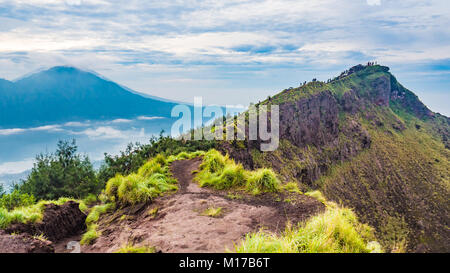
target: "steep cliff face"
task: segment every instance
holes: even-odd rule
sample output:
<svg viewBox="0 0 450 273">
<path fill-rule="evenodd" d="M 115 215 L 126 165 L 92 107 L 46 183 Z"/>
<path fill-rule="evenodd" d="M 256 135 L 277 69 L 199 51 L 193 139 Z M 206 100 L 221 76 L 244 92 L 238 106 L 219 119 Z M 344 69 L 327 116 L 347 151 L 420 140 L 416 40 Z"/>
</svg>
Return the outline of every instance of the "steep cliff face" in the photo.
<svg viewBox="0 0 450 273">
<path fill-rule="evenodd" d="M 328 198 L 354 208 L 361 218 L 377 228 L 378 235 L 388 250 L 403 245 L 410 251 L 447 251 L 450 244 L 449 221 L 450 204 L 448 200 L 449 192 L 449 118 L 432 112 L 411 92 L 398 83 L 387 67 L 379 66 L 356 66 L 328 83 L 312 82 L 298 88 L 285 90 L 260 104 L 278 104 L 280 109 L 280 146 L 275 152 L 259 152 L 259 141 L 249 141 L 240 146 L 230 143 L 223 143 L 222 150 L 228 152 L 230 156 L 251 168 L 271 167 L 278 171 L 285 181 L 297 181 L 302 190 L 321 189 Z"/>
</svg>

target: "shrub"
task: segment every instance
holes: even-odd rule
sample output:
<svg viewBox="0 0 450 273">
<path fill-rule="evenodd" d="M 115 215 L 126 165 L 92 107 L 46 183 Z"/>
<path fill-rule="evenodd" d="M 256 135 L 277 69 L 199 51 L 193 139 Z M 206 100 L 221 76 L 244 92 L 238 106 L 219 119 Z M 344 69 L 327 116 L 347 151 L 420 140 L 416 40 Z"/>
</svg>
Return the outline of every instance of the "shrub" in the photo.
<svg viewBox="0 0 450 273">
<path fill-rule="evenodd" d="M 8 210 L 11 210 L 18 207 L 29 206 L 35 204 L 35 199 L 33 195 L 25 194 L 27 193 L 22 193 L 17 190 L 15 190 L 9 194 L 4 194 L 0 199 L 0 207 L 2 207 Z"/>
<path fill-rule="evenodd" d="M 86 198 L 83 199 L 84 204 L 87 205 L 91 205 L 97 202 L 97 196 L 93 194 L 89 194 Z"/>
<path fill-rule="evenodd" d="M 17 186 L 20 191 L 34 196 L 38 200 L 53 200 L 62 197 L 69 196 L 79 199 L 83 198 L 92 193 L 98 194 L 104 185 L 98 179 L 94 168 L 88 157 L 77 154 L 77 146 L 74 139 L 72 142 L 64 141 L 58 141 L 56 153 L 48 154 L 41 154 L 36 156 L 35 163 L 28 177 Z"/>
<path fill-rule="evenodd" d="M 263 168 L 265 169 L 260 169 L 251 173 L 248 178 L 247 185 L 247 189 L 254 194 L 258 194 L 262 192 L 277 192 L 279 189 L 279 181 L 276 176 L 276 175 L 272 170 Z"/>
</svg>

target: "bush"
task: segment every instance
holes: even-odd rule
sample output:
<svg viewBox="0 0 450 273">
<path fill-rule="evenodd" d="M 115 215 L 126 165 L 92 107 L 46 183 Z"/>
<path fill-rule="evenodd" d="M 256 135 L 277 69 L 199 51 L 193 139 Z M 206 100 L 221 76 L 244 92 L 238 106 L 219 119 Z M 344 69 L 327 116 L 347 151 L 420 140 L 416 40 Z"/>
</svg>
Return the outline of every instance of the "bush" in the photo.
<svg viewBox="0 0 450 273">
<path fill-rule="evenodd" d="M 22 193 L 18 190 L 14 190 L 12 193 L 8 194 L 4 194 L 0 199 L 0 207 L 2 207 L 8 210 L 11 210 L 18 207 L 29 206 L 35 204 L 35 199 L 33 195 L 25 194 L 27 193 Z"/>
<path fill-rule="evenodd" d="M 93 194 L 89 194 L 86 198 L 83 199 L 83 203 L 88 206 L 93 204 L 97 202 L 98 200 L 97 196 Z"/>
<path fill-rule="evenodd" d="M 72 142 L 63 141 L 59 141 L 57 145 L 58 147 L 55 153 L 51 154 L 41 154 L 36 157 L 36 161 L 29 175 L 17 188 L 22 192 L 32 195 L 38 200 L 52 200 L 67 196 L 79 199 L 86 197 L 89 194 L 98 194 L 105 184 L 98 182 L 95 170 L 88 157 L 77 154 L 77 147 L 74 139 Z"/>
<path fill-rule="evenodd" d="M 163 136 L 163 132 L 161 132 L 160 136 L 152 138 L 149 144 L 129 144 L 126 150 L 117 156 L 105 155 L 105 163 L 100 167 L 99 177 L 100 181 L 105 182 L 114 177 L 118 174 L 127 175 L 135 172 L 152 157 L 156 157 L 159 153 L 163 156 L 168 156 L 167 159 L 179 160 L 186 154 L 180 154 L 183 152 L 189 153 L 189 155 L 195 157 L 199 156 L 202 151 L 206 151 L 215 147 L 216 143 L 214 140 L 210 141 L 205 140 L 197 141 L 182 141 L 174 139 L 169 136 Z M 178 159 L 176 159 L 174 155 L 180 155 Z M 164 164 L 158 161 L 162 166 Z M 194 154 L 198 151 L 197 155 Z"/>
<path fill-rule="evenodd" d="M 268 169 L 260 169 L 253 172 L 249 175 L 247 183 L 247 189 L 254 194 L 258 194 L 262 192 L 278 192 L 280 183 L 275 174 L 272 170 Z"/>
</svg>

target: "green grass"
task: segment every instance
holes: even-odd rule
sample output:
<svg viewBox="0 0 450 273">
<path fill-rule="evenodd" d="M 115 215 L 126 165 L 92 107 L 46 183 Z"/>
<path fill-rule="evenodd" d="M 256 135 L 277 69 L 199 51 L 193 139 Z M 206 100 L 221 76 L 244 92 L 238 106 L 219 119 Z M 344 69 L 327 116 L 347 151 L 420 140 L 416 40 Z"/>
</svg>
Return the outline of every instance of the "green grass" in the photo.
<svg viewBox="0 0 450 273">
<path fill-rule="evenodd" d="M 289 182 L 285 184 L 282 187 L 283 190 L 290 192 L 301 194 L 303 194 L 298 187 L 298 184 L 295 182 Z"/>
<path fill-rule="evenodd" d="M 87 230 L 83 235 L 80 243 L 83 245 L 88 245 L 90 244 L 102 234 L 96 229 L 98 229 L 98 225 L 97 223 L 101 215 L 111 211 L 115 209 L 115 203 L 108 203 L 106 204 L 98 205 L 93 207 L 87 217 L 85 223 L 86 221 Z"/>
<path fill-rule="evenodd" d="M 202 164 L 200 166 L 200 171 L 196 174 L 195 179 L 201 187 L 211 187 L 220 190 L 233 189 L 231 188 L 243 189 L 254 194 L 259 194 L 263 192 L 276 192 L 280 190 L 280 183 L 275 173 L 269 169 L 261 169 L 254 171 L 246 171 L 241 164 L 236 163 L 226 155 L 225 156 L 216 150 L 213 149 L 205 153 Z"/>
<path fill-rule="evenodd" d="M 206 153 L 203 151 L 196 151 L 194 152 L 180 152 L 179 154 L 175 155 L 171 155 L 167 157 L 167 162 L 170 163 L 174 161 L 180 160 L 184 160 L 191 159 L 202 156 Z"/>
<path fill-rule="evenodd" d="M 107 182 L 105 190 L 105 194 L 109 197 L 110 200 L 115 201 L 123 205 L 133 205 L 150 201 L 154 198 L 159 196 L 166 192 L 176 191 L 178 188 L 176 185 L 176 180 L 172 178 L 169 169 L 169 163 L 170 161 L 160 154 L 140 167 L 138 171 L 127 176 L 123 176 L 119 174 Z"/>
<path fill-rule="evenodd" d="M 93 204 L 97 202 L 98 200 L 97 196 L 93 194 L 89 194 L 88 196 L 83 199 L 84 204 L 88 206 Z"/>
<path fill-rule="evenodd" d="M 202 212 L 202 215 L 212 217 L 219 217 L 222 213 L 223 208 L 222 207 L 214 208 L 216 207 L 211 207 Z"/>
<path fill-rule="evenodd" d="M 62 205 L 67 202 L 70 201 L 80 202 L 80 206 L 82 206 L 82 202 L 78 200 L 63 197 L 57 200 L 49 200 L 51 201 L 44 200 L 40 201 L 36 204 L 24 207 L 17 207 L 10 211 L 4 208 L 0 208 L 0 228 L 4 229 L 12 224 L 21 223 L 34 223 L 42 221 L 44 210 L 46 205 L 51 203 L 57 205 Z"/>
<path fill-rule="evenodd" d="M 374 241 L 373 233 L 373 229 L 366 225 L 360 223 L 353 212 L 349 209 L 336 207 L 329 208 L 323 213 L 313 217 L 304 223 L 295 228 L 288 226 L 282 235 L 277 235 L 266 232 L 262 230 L 255 233 L 247 234 L 245 238 L 240 245 L 235 245 L 235 251 L 239 253 L 360 253 L 381 252 L 381 248 L 379 244 Z"/>
<path fill-rule="evenodd" d="M 101 215 L 111 211 L 115 209 L 115 204 L 113 203 L 107 203 L 109 204 L 98 205 L 93 207 L 88 215 L 86 219 L 86 225 L 89 226 L 89 225 L 97 223 Z"/>
<path fill-rule="evenodd" d="M 280 188 L 280 183 L 275 174 L 271 169 L 263 168 L 250 173 L 247 182 L 247 190 L 251 191 L 254 194 L 258 194 L 262 192 L 278 192 Z"/>
<path fill-rule="evenodd" d="M 156 251 L 154 247 L 144 246 L 138 247 L 131 244 L 129 244 L 115 251 L 115 253 L 155 253 Z"/>
<path fill-rule="evenodd" d="M 89 225 L 86 233 L 84 233 L 80 242 L 81 245 L 88 245 L 95 241 L 101 234 L 97 229 L 98 229 L 98 225 L 96 224 L 92 224 L 90 225 Z"/>
<path fill-rule="evenodd" d="M 326 200 L 323 195 L 320 191 L 316 190 L 317 191 L 311 191 L 304 194 L 311 197 L 312 197 L 316 199 L 320 202 L 326 204 Z"/>
</svg>

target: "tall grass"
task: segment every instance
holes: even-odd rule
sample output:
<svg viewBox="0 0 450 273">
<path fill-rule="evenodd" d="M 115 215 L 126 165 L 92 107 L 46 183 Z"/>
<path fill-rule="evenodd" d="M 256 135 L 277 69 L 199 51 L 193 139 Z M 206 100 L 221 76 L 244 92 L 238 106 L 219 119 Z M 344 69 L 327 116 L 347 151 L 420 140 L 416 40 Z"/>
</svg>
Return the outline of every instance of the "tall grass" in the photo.
<svg viewBox="0 0 450 273">
<path fill-rule="evenodd" d="M 177 190 L 176 181 L 171 176 L 169 170 L 169 161 L 163 155 L 158 155 L 140 167 L 136 174 L 134 173 L 127 176 L 123 176 L 119 174 L 109 180 L 106 185 L 105 194 L 109 197 L 111 201 L 116 201 L 121 204 L 126 205 L 132 205 L 149 201 L 158 196 L 162 195 L 163 193 Z"/>
<path fill-rule="evenodd" d="M 115 253 L 155 253 L 156 251 L 154 247 L 144 246 L 139 246 L 141 247 L 135 246 L 131 245 L 133 244 L 129 244 L 115 251 Z"/>
<path fill-rule="evenodd" d="M 98 229 L 98 225 L 97 223 L 101 215 L 111 211 L 115 209 L 115 203 L 108 203 L 106 204 L 98 205 L 93 207 L 85 220 L 87 228 L 87 231 L 84 233 L 80 242 L 83 245 L 91 244 L 94 240 L 98 238 L 101 234 L 97 229 Z"/>
<path fill-rule="evenodd" d="M 262 192 L 275 192 L 279 191 L 280 185 L 279 181 L 276 176 L 276 175 L 273 171 L 269 169 L 263 168 L 250 173 L 247 182 L 247 189 L 254 194 L 258 194 Z"/>
<path fill-rule="evenodd" d="M 239 245 L 235 246 L 235 251 L 241 253 L 360 253 L 381 252 L 381 248 L 379 244 L 374 241 L 373 229 L 366 225 L 359 222 L 355 214 L 349 209 L 335 206 L 328 208 L 325 212 L 311 218 L 306 222 L 295 228 L 288 226 L 283 234 L 279 236 L 263 231 L 246 235 L 245 239 Z"/>
<path fill-rule="evenodd" d="M 167 163 L 170 163 L 174 161 L 181 160 L 191 159 L 205 155 L 205 152 L 203 151 L 196 151 L 194 152 L 189 152 L 191 153 L 185 152 L 180 152 L 179 154 L 175 155 L 171 155 L 167 157 Z"/>
<path fill-rule="evenodd" d="M 51 203 L 57 205 L 62 205 L 69 201 L 74 201 L 80 203 L 80 209 L 83 205 L 83 202 L 78 200 L 62 197 L 57 200 L 53 200 L 49 201 L 45 200 L 42 200 L 37 203 L 33 205 L 14 208 L 13 210 L 8 210 L 4 208 L 0 208 L 0 228 L 4 229 L 12 224 L 21 223 L 34 223 L 42 221 L 44 211 L 46 205 Z"/>
<path fill-rule="evenodd" d="M 233 188 L 242 188 L 254 194 L 258 194 L 264 192 L 277 192 L 279 189 L 279 181 L 273 171 L 268 169 L 261 169 L 254 171 L 246 171 L 241 164 L 236 163 L 226 155 L 225 156 L 216 150 L 213 149 L 205 153 L 200 169 L 195 178 L 201 187 L 209 186 L 219 190 L 223 190 Z"/>
</svg>

